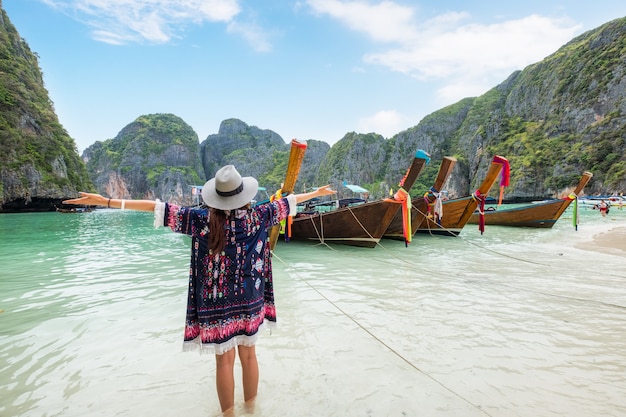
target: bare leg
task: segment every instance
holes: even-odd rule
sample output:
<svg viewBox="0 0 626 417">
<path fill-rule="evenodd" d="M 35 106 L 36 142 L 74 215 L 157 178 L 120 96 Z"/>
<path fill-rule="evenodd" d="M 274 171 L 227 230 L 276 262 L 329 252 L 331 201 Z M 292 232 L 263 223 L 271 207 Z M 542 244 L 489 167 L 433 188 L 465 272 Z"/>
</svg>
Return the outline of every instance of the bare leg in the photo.
<svg viewBox="0 0 626 417">
<path fill-rule="evenodd" d="M 234 370 L 235 350 L 234 348 L 220 355 L 215 355 L 216 359 L 216 384 L 218 396 L 222 412 L 230 411 L 234 406 Z"/>
<path fill-rule="evenodd" d="M 255 348 L 255 346 L 239 346 L 238 349 L 239 356 L 242 367 L 242 375 L 244 394 L 244 399 L 246 402 L 254 400 L 256 398 L 257 394 L 259 378 L 259 371 Z"/>
</svg>

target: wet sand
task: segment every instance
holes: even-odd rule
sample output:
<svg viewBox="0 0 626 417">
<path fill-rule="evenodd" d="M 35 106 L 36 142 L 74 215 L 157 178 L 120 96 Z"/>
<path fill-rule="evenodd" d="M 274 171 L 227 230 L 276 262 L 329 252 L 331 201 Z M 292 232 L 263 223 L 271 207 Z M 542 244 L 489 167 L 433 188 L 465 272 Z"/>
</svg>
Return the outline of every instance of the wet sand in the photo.
<svg viewBox="0 0 626 417">
<path fill-rule="evenodd" d="M 576 245 L 578 248 L 596 251 L 611 254 L 626 254 L 626 227 L 622 226 L 619 226 L 593 236 L 593 240 L 585 244 L 580 244 Z"/>
</svg>

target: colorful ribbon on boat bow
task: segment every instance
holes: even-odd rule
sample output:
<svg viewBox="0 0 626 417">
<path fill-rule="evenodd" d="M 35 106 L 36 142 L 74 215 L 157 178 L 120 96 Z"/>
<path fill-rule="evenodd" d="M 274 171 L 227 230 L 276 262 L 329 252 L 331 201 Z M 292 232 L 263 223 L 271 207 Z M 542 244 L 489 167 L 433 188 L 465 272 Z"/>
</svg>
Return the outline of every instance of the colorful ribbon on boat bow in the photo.
<svg viewBox="0 0 626 417">
<path fill-rule="evenodd" d="M 500 193 L 499 198 L 498 205 L 501 205 L 503 200 L 504 188 L 509 186 L 510 176 L 510 167 L 509 162 L 506 158 L 496 155 L 493 158 L 493 162 L 502 164 L 501 178 L 500 185 Z"/>
<path fill-rule="evenodd" d="M 578 203 L 578 199 L 576 195 L 572 193 L 566 198 L 573 201 L 573 214 L 572 218 L 573 226 L 575 230 L 578 230 L 579 220 Z"/>
<path fill-rule="evenodd" d="M 486 196 L 483 196 L 480 192 L 480 190 L 476 190 L 472 195 L 472 198 L 477 201 L 478 205 L 479 215 L 479 220 L 478 224 L 481 235 L 484 233 L 485 227 L 485 215 L 484 217 Z"/>
<path fill-rule="evenodd" d="M 291 235 L 291 231 L 293 220 L 293 216 L 286 216 L 288 217 L 280 222 L 280 233 L 284 235 L 286 243 L 290 241 Z M 282 188 L 278 190 L 277 189 L 276 193 L 270 196 L 270 202 L 272 202 L 283 197 L 287 196 L 283 194 Z"/>
<path fill-rule="evenodd" d="M 385 199 L 385 201 L 395 203 L 402 204 L 403 233 L 406 245 L 412 241 L 411 213 L 412 202 L 409 193 L 402 187 L 394 194 L 393 199 Z"/>
<path fill-rule="evenodd" d="M 428 209 L 428 214 L 430 217 L 431 206 L 433 207 L 432 217 L 437 224 L 441 226 L 441 220 L 443 216 L 443 193 L 439 192 L 432 187 L 429 191 L 424 194 L 424 199 L 427 205 Z M 436 199 L 431 205 L 429 196 L 431 195 Z"/>
</svg>

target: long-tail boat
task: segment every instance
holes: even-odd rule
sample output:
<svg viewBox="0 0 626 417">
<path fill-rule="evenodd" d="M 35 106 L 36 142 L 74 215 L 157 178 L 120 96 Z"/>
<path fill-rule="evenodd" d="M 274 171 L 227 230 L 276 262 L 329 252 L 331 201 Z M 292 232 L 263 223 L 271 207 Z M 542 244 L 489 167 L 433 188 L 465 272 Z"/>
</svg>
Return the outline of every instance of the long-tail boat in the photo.
<svg viewBox="0 0 626 417">
<path fill-rule="evenodd" d="M 280 190 L 275 194 L 279 196 L 288 194 L 293 192 L 298 177 L 305 152 L 308 144 L 300 142 L 295 139 L 292 139 L 291 143 L 290 154 L 285 179 Z M 280 234 L 281 228 L 280 224 L 271 228 L 269 237 L 271 250 L 274 250 Z"/>
<path fill-rule="evenodd" d="M 448 179 L 457 161 L 455 157 L 447 156 L 443 159 L 433 186 L 423 197 L 417 198 L 412 198 L 411 205 L 411 235 L 414 235 L 425 218 L 425 214 L 428 210 L 430 205 L 440 193 L 444 185 Z M 398 211 L 392 221 L 384 235 L 384 238 L 399 240 L 405 240 L 404 233 L 404 219 L 401 211 Z"/>
<path fill-rule="evenodd" d="M 401 206 L 398 202 L 391 199 L 382 199 L 341 208 L 326 212 L 319 212 L 312 214 L 299 215 L 294 218 L 290 226 L 289 240 L 298 240 L 317 241 L 323 243 L 331 243 L 372 248 L 377 245 Z M 409 191 L 431 157 L 425 151 L 418 150 L 408 170 L 398 186 Z"/>
<path fill-rule="evenodd" d="M 484 225 L 492 225 L 543 228 L 551 228 L 561 216 L 571 203 L 582 191 L 593 175 L 591 172 L 585 171 L 574 190 L 571 194 L 564 198 L 549 200 L 542 202 L 529 204 L 513 208 L 508 208 L 502 209 L 498 208 L 492 211 L 486 210 L 473 214 L 467 223 L 480 223 L 480 216 L 484 216 Z"/>
<path fill-rule="evenodd" d="M 81 206 L 83 207 L 67 208 L 62 208 L 56 207 L 56 211 L 62 213 L 84 213 L 91 212 L 95 209 L 92 207 L 87 207 Z"/>
</svg>

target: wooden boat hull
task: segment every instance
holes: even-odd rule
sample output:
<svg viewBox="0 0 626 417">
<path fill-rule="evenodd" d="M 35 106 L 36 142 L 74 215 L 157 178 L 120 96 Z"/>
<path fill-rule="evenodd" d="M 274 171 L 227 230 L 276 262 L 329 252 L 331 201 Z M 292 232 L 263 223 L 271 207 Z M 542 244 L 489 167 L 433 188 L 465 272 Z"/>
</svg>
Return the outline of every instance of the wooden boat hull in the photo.
<svg viewBox="0 0 626 417">
<path fill-rule="evenodd" d="M 556 222 L 570 205 L 573 200 L 568 198 L 535 203 L 513 208 L 503 209 L 498 209 L 484 212 L 485 225 L 491 225 L 540 228 L 552 228 Z M 584 172 L 573 194 L 578 195 L 589 181 L 593 175 L 589 172 Z M 480 218 L 480 213 L 473 213 L 468 222 L 468 223 L 477 224 Z"/>
<path fill-rule="evenodd" d="M 472 213 L 477 208 L 477 201 L 470 196 L 461 198 L 448 200 L 443 202 L 443 216 L 438 224 L 432 217 L 427 215 L 427 211 L 422 211 L 419 216 L 418 226 L 415 233 L 417 233 L 447 236 L 458 236 L 469 219 L 468 213 Z M 424 209 L 427 209 L 424 203 Z"/>
<path fill-rule="evenodd" d="M 382 199 L 371 202 L 346 207 L 323 213 L 316 213 L 312 215 L 301 215 L 294 218 L 290 227 L 290 240 L 298 240 L 317 241 L 323 243 L 332 243 L 372 248 L 378 244 L 397 212 L 401 210 L 401 205 L 389 199 Z M 406 189 L 410 189 L 423 170 L 428 160 L 425 152 L 419 150 L 400 185 Z"/>
<path fill-rule="evenodd" d="M 332 243 L 372 248 L 378 244 L 388 225 L 400 208 L 400 204 L 379 200 L 373 202 L 342 208 L 329 212 L 294 218 L 291 227 L 291 240 L 299 240 L 316 241 L 324 243 Z"/>
<path fill-rule="evenodd" d="M 558 200 L 537 203 L 513 208 L 497 209 L 493 211 L 485 211 L 485 225 L 492 225 L 522 227 L 549 228 L 553 226 L 570 204 L 572 200 L 568 199 Z M 468 223 L 477 224 L 479 219 L 479 214 L 474 212 Z"/>
</svg>

